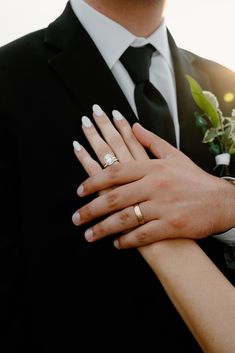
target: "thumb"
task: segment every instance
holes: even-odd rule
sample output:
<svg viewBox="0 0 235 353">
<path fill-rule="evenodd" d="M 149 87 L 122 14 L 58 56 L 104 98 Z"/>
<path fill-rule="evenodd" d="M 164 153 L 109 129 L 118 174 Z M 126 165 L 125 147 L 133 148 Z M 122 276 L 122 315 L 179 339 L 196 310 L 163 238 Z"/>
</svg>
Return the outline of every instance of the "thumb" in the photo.
<svg viewBox="0 0 235 353">
<path fill-rule="evenodd" d="M 134 134 L 137 139 L 141 144 L 152 152 L 152 154 L 158 158 L 167 158 L 173 155 L 178 154 L 179 151 L 173 146 L 166 141 L 161 138 L 148 130 L 142 127 L 139 123 L 135 123 L 132 128 Z"/>
</svg>

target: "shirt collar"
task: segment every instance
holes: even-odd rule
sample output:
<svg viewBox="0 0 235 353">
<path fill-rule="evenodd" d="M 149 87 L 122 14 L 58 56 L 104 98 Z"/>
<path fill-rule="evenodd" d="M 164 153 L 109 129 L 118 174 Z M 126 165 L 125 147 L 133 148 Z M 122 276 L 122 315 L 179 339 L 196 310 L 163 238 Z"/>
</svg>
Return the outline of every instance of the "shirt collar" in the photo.
<svg viewBox="0 0 235 353">
<path fill-rule="evenodd" d="M 111 69 L 128 47 L 133 46 L 138 47 L 150 43 L 157 49 L 158 53 L 164 57 L 171 69 L 173 68 L 165 23 L 164 19 L 159 28 L 147 38 L 143 38 L 137 37 L 122 26 L 99 12 L 82 0 L 70 0 L 71 6 L 75 14 L 94 42 L 102 55 L 108 66 Z"/>
</svg>

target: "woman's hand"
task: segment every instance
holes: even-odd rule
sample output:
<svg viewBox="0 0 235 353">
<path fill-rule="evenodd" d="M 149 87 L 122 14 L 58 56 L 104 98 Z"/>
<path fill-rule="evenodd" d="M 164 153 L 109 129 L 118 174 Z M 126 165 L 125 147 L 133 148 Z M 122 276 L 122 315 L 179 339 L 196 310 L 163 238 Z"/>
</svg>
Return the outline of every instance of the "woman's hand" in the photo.
<svg viewBox="0 0 235 353">
<path fill-rule="evenodd" d="M 86 180 L 78 189 L 79 196 L 83 197 L 98 191 L 109 190 L 83 207 L 74 214 L 73 221 L 75 225 L 84 224 L 96 218 L 107 215 L 105 219 L 86 231 L 85 236 L 88 241 L 95 241 L 108 235 L 126 232 L 115 241 L 115 246 L 119 248 L 137 247 L 168 238 L 190 237 L 195 239 L 226 230 L 232 226 L 232 218 L 230 213 L 226 218 L 222 208 L 228 207 L 226 198 L 229 194 L 232 186 L 227 182 L 206 173 L 197 166 L 181 152 L 160 138 L 136 124 L 131 128 L 126 120 L 116 111 L 114 121 L 117 131 L 103 112 L 99 109 L 94 116 L 95 121 L 104 137 L 105 141 L 101 138 L 88 118 L 83 118 L 83 130 L 94 150 L 100 162 L 104 163 L 104 157 L 107 153 L 115 155 L 121 163 L 115 163 L 104 170 L 95 162 L 83 148 L 77 148 L 76 155 L 91 177 Z M 146 224 L 140 225 L 134 211 L 134 205 L 138 204 Z M 159 159 L 149 159 L 142 145 L 150 150 Z"/>
<path fill-rule="evenodd" d="M 101 109 L 98 105 L 93 106 L 94 111 L 93 116 L 96 124 L 100 131 L 103 137 L 100 136 L 91 120 L 87 117 L 82 117 L 82 129 L 88 141 L 96 154 L 98 159 L 103 166 L 105 163 L 104 157 L 109 154 L 116 156 L 120 162 L 127 162 L 134 159 L 139 160 L 149 159 L 149 158 L 144 148 L 135 137 L 129 124 L 125 118 L 117 111 L 113 112 L 114 119 L 113 120 L 115 127 L 114 127 L 105 113 Z M 74 144 L 76 156 L 81 163 L 88 174 L 88 175 L 93 176 L 102 170 L 100 164 L 92 158 L 82 146 L 75 142 Z"/>
</svg>

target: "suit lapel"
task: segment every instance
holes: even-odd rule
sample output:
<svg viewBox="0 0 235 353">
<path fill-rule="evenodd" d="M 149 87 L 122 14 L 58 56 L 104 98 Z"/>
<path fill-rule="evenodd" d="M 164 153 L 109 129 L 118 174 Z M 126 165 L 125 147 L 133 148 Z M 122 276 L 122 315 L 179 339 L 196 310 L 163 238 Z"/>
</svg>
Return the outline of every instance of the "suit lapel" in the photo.
<svg viewBox="0 0 235 353">
<path fill-rule="evenodd" d="M 56 49 L 56 53 L 49 59 L 49 64 L 71 92 L 86 115 L 91 115 L 91 108 L 94 103 L 100 104 L 110 117 L 113 109 L 119 109 L 132 125 L 137 119 L 128 102 L 115 79 L 92 40 L 82 26 L 73 12 L 69 2 L 64 12 L 58 19 L 49 26 L 45 38 L 45 43 L 50 46 Z M 201 143 L 202 135 L 200 130 L 196 128 L 193 114 L 197 109 L 192 99 L 188 83 L 185 76 L 187 73 L 200 82 L 203 88 L 210 90 L 210 82 L 208 76 L 195 66 L 195 57 L 191 54 L 178 48 L 169 32 L 168 34 L 173 59 L 176 81 L 178 112 L 180 124 L 180 149 L 194 161 L 204 169 L 211 172 L 214 165 L 214 160 L 208 150 L 208 146 Z"/>
<path fill-rule="evenodd" d="M 49 60 L 49 64 L 60 77 L 84 110 L 84 114 L 90 116 L 92 105 L 96 103 L 100 105 L 110 117 L 113 109 L 119 109 L 131 124 L 137 121 L 134 113 L 110 70 L 93 42 L 74 14 L 69 3 L 61 17 L 49 26 L 45 40 L 47 44 L 52 45 L 60 50 L 58 54 L 54 56 Z"/>
<path fill-rule="evenodd" d="M 170 33 L 168 33 L 169 41 L 173 60 L 175 73 L 177 94 L 178 114 L 180 125 L 180 149 L 191 159 L 205 170 L 212 173 L 214 165 L 214 158 L 208 150 L 208 145 L 202 143 L 202 138 L 203 136 L 201 130 L 196 127 L 195 123 L 194 112 L 199 110 L 198 109 L 193 100 L 188 82 L 185 75 L 189 75 L 196 79 L 204 89 L 210 90 L 211 84 L 208 75 L 197 67 L 196 58 L 194 55 L 177 47 Z"/>
</svg>

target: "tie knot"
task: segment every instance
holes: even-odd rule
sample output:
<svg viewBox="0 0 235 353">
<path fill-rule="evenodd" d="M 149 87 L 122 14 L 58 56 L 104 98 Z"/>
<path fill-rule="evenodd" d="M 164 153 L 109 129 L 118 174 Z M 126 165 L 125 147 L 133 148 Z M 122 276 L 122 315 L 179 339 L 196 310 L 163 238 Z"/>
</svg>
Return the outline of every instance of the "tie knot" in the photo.
<svg viewBox="0 0 235 353">
<path fill-rule="evenodd" d="M 141 82 L 149 80 L 149 70 L 151 62 L 152 55 L 155 50 L 155 48 L 150 44 L 147 45 L 142 47 L 129 47 L 123 54 L 120 59 L 120 60 L 128 72 L 134 83 L 137 84 Z"/>
</svg>

